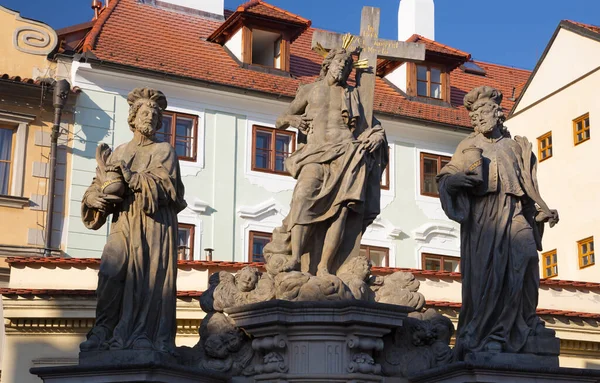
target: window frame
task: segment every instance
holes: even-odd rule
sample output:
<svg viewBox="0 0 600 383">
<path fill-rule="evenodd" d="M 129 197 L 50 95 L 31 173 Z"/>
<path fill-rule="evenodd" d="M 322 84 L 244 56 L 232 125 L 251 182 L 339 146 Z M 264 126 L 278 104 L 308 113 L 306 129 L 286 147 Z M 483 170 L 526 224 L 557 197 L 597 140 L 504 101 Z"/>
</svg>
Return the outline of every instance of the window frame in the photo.
<svg viewBox="0 0 600 383">
<path fill-rule="evenodd" d="M 248 248 L 247 261 L 251 263 L 261 262 L 259 261 L 254 261 L 253 258 L 253 244 L 255 236 L 269 237 L 269 241 L 273 240 L 272 239 L 272 233 L 265 232 L 254 230 L 250 230 L 248 233 Z M 264 256 L 263 254 L 263 258 L 264 260 Z"/>
<path fill-rule="evenodd" d="M 176 150 L 176 140 L 177 136 L 176 131 L 176 125 L 177 117 L 188 118 L 193 119 L 193 137 L 186 136 L 184 137 L 192 139 L 192 150 L 193 156 L 190 157 L 186 156 L 178 156 L 178 160 L 183 161 L 196 162 L 198 154 L 198 115 L 174 111 L 169 110 L 165 110 L 163 113 L 163 117 L 168 115 L 171 116 L 171 137 L 169 142 L 172 147 Z M 158 135 L 165 135 L 163 126 L 160 131 L 157 132 Z"/>
<path fill-rule="evenodd" d="M 13 182 L 13 175 L 15 171 L 14 166 L 15 168 L 15 151 L 17 136 L 18 127 L 14 126 L 11 126 L 7 124 L 2 124 L 0 121 L 0 129 L 4 129 L 12 131 L 11 139 L 10 158 L 8 161 L 4 160 L 0 160 L 0 162 L 9 164 L 9 169 L 7 183 L 7 194 L 0 194 L 0 195 L 5 196 L 11 196 L 12 192 Z"/>
<path fill-rule="evenodd" d="M 547 252 L 542 253 L 542 274 L 544 279 L 556 277 L 558 276 L 558 266 L 557 249 L 554 249 Z M 555 273 L 551 275 L 546 273 L 547 268 L 553 269 L 554 267 L 556 268 L 556 272 Z M 546 263 L 546 258 L 550 258 L 551 263 L 548 266 Z M 556 256 L 556 262 L 552 262 L 552 256 Z"/>
<path fill-rule="evenodd" d="M 190 233 L 188 247 L 187 246 L 188 252 L 188 259 L 181 259 L 179 256 L 179 252 L 180 246 L 178 246 L 178 253 L 177 257 L 179 261 L 180 260 L 189 261 L 194 260 L 194 254 L 195 232 L 195 225 L 191 224 L 183 223 L 178 223 L 178 231 L 180 227 L 181 228 L 184 228 L 189 229 Z"/>
<path fill-rule="evenodd" d="M 277 134 L 288 135 L 291 139 L 291 149 L 288 154 L 288 158 L 296 149 L 296 132 L 286 130 L 267 127 L 254 124 L 252 126 L 251 159 L 251 171 L 287 176 L 291 176 L 286 170 L 280 171 L 275 170 L 275 164 L 276 156 L 275 143 Z M 272 147 L 270 155 L 270 162 L 272 165 L 272 169 L 258 168 L 256 165 L 256 135 L 257 131 L 268 132 L 271 136 L 271 143 Z"/>
<path fill-rule="evenodd" d="M 389 267 L 390 248 L 386 247 L 376 246 L 372 245 L 362 244 L 360 246 L 360 250 L 365 250 L 366 252 L 367 259 L 370 261 L 371 260 L 370 253 L 371 250 L 381 251 L 385 252 L 385 265 L 380 267 Z M 375 267 L 379 267 L 381 266 L 377 266 Z"/>
<path fill-rule="evenodd" d="M 437 164 L 437 173 L 438 175 L 443 166 L 441 165 L 443 161 L 447 160 L 447 162 L 451 162 L 451 157 L 443 155 L 430 153 L 426 152 L 420 152 L 420 195 L 437 198 L 439 198 L 439 193 L 435 194 L 435 193 L 424 192 L 424 187 L 425 176 L 424 167 L 424 161 L 425 157 L 431 157 L 428 159 L 434 159 L 436 156 Z"/>
<path fill-rule="evenodd" d="M 577 242 L 578 252 L 579 268 L 581 269 L 589 267 L 595 265 L 595 250 L 592 250 L 585 253 L 582 252 L 582 249 L 583 245 L 587 244 L 588 245 L 588 249 L 590 248 L 589 243 L 593 244 L 594 242 L 594 238 L 595 237 L 591 236 L 578 241 Z M 583 258 L 587 256 L 587 257 L 590 257 L 590 262 L 592 256 L 594 257 L 594 261 L 587 264 L 588 265 L 583 265 Z"/>
<path fill-rule="evenodd" d="M 591 136 L 590 130 L 591 124 L 590 119 L 589 112 L 581 116 L 580 116 L 573 120 L 573 133 L 574 145 L 576 146 L 580 144 L 589 140 L 590 140 Z M 577 134 L 578 136 L 577 127 L 577 123 L 578 123 L 581 122 L 582 124 L 582 128 L 581 132 L 582 134 L 586 132 L 587 130 L 588 134 L 588 137 L 578 141 Z M 586 129 L 585 125 L 585 122 L 586 118 L 588 121 L 588 126 Z"/>
<path fill-rule="evenodd" d="M 538 146 L 538 161 L 541 162 L 553 157 L 553 148 L 551 140 L 552 140 L 552 131 L 550 131 L 542 135 L 537 138 Z M 542 149 L 542 142 L 546 140 L 549 140 L 546 149 Z M 549 156 L 548 156 L 544 158 L 542 157 L 542 153 L 544 150 L 550 152 Z"/>
<path fill-rule="evenodd" d="M 441 100 L 443 101 L 447 99 L 446 94 L 446 71 L 444 67 L 440 65 L 419 63 L 420 64 L 415 64 L 415 95 L 418 97 L 423 97 L 436 100 Z M 419 82 L 424 82 L 418 78 L 418 67 L 427 67 L 426 77 L 427 91 L 427 95 L 420 95 L 418 86 Z M 432 68 L 440 70 L 440 82 L 431 82 L 431 72 Z M 431 87 L 432 83 L 440 85 L 440 98 L 431 96 Z"/>
<path fill-rule="evenodd" d="M 437 258 L 440 260 L 441 270 L 437 270 L 438 271 L 445 272 L 455 272 L 453 271 L 447 271 L 443 269 L 444 263 L 445 260 L 449 259 L 458 261 L 458 272 L 460 272 L 461 258 L 462 257 L 451 256 L 432 253 L 427 253 L 423 252 L 421 255 L 421 269 L 424 270 L 432 271 L 436 271 L 436 270 L 430 270 L 425 268 L 426 263 L 425 260 L 427 257 L 432 258 Z"/>
</svg>

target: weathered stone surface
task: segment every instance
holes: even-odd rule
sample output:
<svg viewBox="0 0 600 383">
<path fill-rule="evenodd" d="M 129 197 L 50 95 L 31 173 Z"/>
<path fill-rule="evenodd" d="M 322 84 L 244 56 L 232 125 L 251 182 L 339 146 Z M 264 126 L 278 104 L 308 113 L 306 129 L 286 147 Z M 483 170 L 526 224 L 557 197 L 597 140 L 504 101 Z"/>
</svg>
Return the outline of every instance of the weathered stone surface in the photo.
<svg viewBox="0 0 600 383">
<path fill-rule="evenodd" d="M 384 378 L 380 362 L 373 356 L 384 348 L 383 336 L 402 326 L 412 308 L 356 300 L 308 302 L 294 302 L 273 300 L 227 310 L 228 314 L 240 328 L 253 335 L 252 348 L 256 351 L 258 359 L 254 362 L 249 373 L 254 382 L 273 381 L 299 382 L 316 381 L 332 381 L 383 382 Z"/>
<path fill-rule="evenodd" d="M 152 363 L 141 364 L 135 363 L 133 364 L 83 366 L 69 366 L 34 368 L 30 369 L 31 373 L 40 377 L 44 383 L 139 383 L 143 382 L 164 383 L 224 383 L 228 381 L 225 377 L 213 372 L 192 369 L 170 364 Z"/>
<path fill-rule="evenodd" d="M 512 138 L 503 123 L 505 119 L 500 106 L 502 95 L 497 89 L 484 86 L 474 89 L 465 96 L 464 103 L 472 119 L 475 132 L 460 143 L 450 163 L 443 168 L 438 177 L 441 204 L 448 217 L 461 224 L 461 264 L 463 297 L 455 348 L 458 358 L 463 361 L 471 353 L 486 353 L 485 360 L 500 359 L 518 360 L 508 356 L 489 357 L 489 353 L 534 353 L 552 357 L 543 360 L 551 360 L 558 366 L 559 343 L 553 331 L 546 329 L 536 313 L 539 283 L 539 260 L 537 251 L 541 249 L 541 238 L 546 221 L 551 227 L 559 221 L 558 212 L 549 208 L 539 194 L 536 177 L 536 159 L 526 138 L 518 137 Z"/>
<path fill-rule="evenodd" d="M 180 176 L 177 154 L 169 143 L 161 142 L 154 135 L 162 125 L 162 112 L 168 103 L 162 92 L 146 88 L 137 88 L 127 96 L 130 107 L 128 122 L 134 136 L 131 141 L 118 147 L 113 152 L 105 143 L 99 146 L 96 157 L 98 164 L 96 176 L 84 195 L 81 207 L 82 220 L 87 228 L 97 230 L 104 225 L 109 215 L 113 217 L 110 234 L 103 251 L 98 278 L 96 321 L 85 342 L 80 345 L 83 357 L 86 352 L 106 352 L 108 360 L 120 350 L 134 350 L 142 361 L 161 352 L 166 359 L 175 353 L 175 332 L 177 239 L 178 229 L 177 213 L 185 208 L 184 187 Z M 88 362 L 95 360 L 102 364 L 105 360 L 97 355 Z"/>
<path fill-rule="evenodd" d="M 492 383 L 529 383 L 533 382 L 540 383 L 597 383 L 600 379 L 600 371 L 588 369 L 579 369 L 537 366 L 537 364 L 532 364 L 528 366 L 518 365 L 496 365 L 459 362 L 424 372 L 418 375 L 414 375 L 409 379 L 410 383 L 477 383 L 481 382 Z"/>
</svg>

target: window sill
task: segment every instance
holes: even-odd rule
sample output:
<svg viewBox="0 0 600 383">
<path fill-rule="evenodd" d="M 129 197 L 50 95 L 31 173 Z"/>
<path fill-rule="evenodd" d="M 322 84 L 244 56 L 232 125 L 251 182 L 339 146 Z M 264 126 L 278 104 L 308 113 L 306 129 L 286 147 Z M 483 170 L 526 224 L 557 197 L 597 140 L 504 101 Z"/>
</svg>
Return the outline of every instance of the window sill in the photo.
<svg viewBox="0 0 600 383">
<path fill-rule="evenodd" d="M 30 202 L 29 198 L 23 197 L 12 196 L 4 195 L 0 195 L 0 207 L 18 208 L 21 209 L 25 207 L 25 206 L 29 206 L 29 202 Z"/>
</svg>

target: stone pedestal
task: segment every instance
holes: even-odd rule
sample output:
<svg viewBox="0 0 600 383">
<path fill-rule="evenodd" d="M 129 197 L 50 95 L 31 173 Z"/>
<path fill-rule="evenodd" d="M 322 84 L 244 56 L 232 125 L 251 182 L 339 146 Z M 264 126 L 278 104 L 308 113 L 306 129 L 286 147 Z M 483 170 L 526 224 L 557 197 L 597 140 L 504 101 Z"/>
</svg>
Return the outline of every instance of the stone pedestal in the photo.
<svg viewBox="0 0 600 383">
<path fill-rule="evenodd" d="M 51 367 L 34 368 L 30 369 L 31 373 L 40 377 L 44 383 L 139 383 L 143 382 L 164 383 L 226 383 L 229 379 L 217 375 L 213 373 L 204 372 L 189 368 L 173 365 L 169 365 L 153 363 L 145 364 L 125 364 L 108 366 L 90 365 L 86 365 Z"/>
<path fill-rule="evenodd" d="M 355 301 L 294 302 L 276 300 L 239 307 L 226 311 L 239 327 L 254 337 L 252 345 L 257 354 L 254 366 L 254 376 L 235 378 L 234 382 L 377 382 L 391 381 L 384 378 L 381 367 L 373 358 L 375 352 L 383 350 L 384 344 L 382 336 L 403 325 L 403 321 L 412 309 L 401 306 Z"/>
<path fill-rule="evenodd" d="M 486 364 L 477 364 L 464 362 L 460 362 L 427 371 L 422 374 L 409 379 L 410 383 L 477 383 L 481 382 L 490 383 L 529 383 L 533 382 L 540 383 L 596 383 L 600 381 L 600 370 L 580 369 L 552 367 L 548 368 L 535 365 L 524 367 L 523 365 L 515 366 L 502 366 Z"/>
</svg>

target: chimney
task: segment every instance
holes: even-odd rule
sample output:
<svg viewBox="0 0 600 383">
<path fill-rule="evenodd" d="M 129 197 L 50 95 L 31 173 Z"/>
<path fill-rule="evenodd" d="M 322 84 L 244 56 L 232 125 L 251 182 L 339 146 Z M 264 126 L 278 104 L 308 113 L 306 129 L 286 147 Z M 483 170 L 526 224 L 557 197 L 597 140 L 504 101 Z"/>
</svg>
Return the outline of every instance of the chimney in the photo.
<svg viewBox="0 0 600 383">
<path fill-rule="evenodd" d="M 398 41 L 404 41 L 414 34 L 418 34 L 428 39 L 435 40 L 434 25 L 435 19 L 434 0 L 400 0 L 398 15 Z"/>
<path fill-rule="evenodd" d="M 217 15 L 223 18 L 224 14 L 224 0 L 160 0 L 164 3 L 169 3 L 178 6 L 180 6 L 211 14 Z"/>
</svg>

